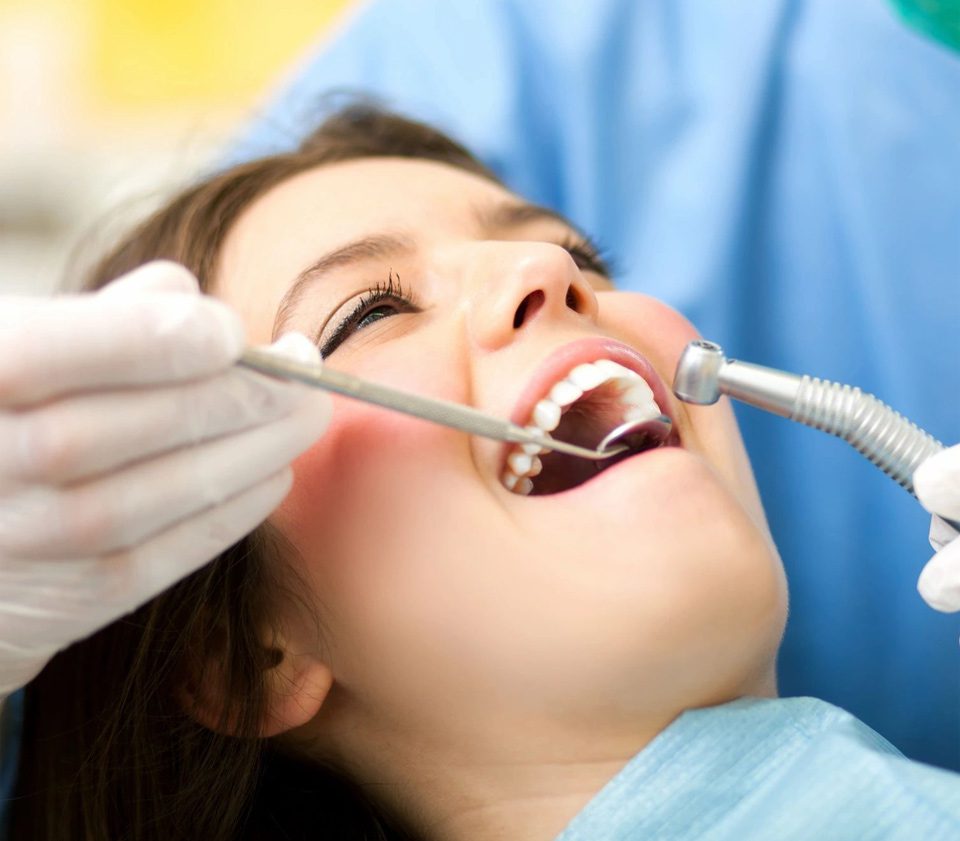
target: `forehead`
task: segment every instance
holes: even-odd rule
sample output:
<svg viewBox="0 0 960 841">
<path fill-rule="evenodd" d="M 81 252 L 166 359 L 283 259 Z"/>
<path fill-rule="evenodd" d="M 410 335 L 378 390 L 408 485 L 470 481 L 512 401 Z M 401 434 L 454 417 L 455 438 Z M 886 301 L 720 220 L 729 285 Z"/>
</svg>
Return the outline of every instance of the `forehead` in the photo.
<svg viewBox="0 0 960 841">
<path fill-rule="evenodd" d="M 420 239 L 437 239 L 453 235 L 463 236 L 475 227 L 474 208 L 509 199 L 512 194 L 494 182 L 452 166 L 432 161 L 398 158 L 375 158 L 323 165 L 291 177 L 255 200 L 241 215 L 228 234 L 220 254 L 213 292 L 239 309 L 253 332 L 252 340 L 263 340 L 263 320 L 271 319 L 287 286 L 298 273 L 324 252 L 352 239 L 381 230 L 401 229 Z"/>
</svg>

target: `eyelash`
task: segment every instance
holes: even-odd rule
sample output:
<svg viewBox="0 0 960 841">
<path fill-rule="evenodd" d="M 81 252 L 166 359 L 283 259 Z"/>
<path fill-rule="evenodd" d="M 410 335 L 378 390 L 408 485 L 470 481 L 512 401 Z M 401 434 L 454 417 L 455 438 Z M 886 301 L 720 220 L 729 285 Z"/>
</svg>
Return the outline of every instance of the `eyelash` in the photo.
<svg viewBox="0 0 960 841">
<path fill-rule="evenodd" d="M 582 270 L 595 272 L 608 279 L 612 279 L 616 272 L 609 258 L 597 244 L 587 237 L 576 236 L 570 235 L 559 244 L 569 253 L 578 267 Z"/>
<path fill-rule="evenodd" d="M 321 347 L 321 357 L 326 358 L 348 338 L 361 327 L 363 319 L 379 309 L 383 309 L 387 303 L 395 305 L 397 313 L 418 312 L 420 308 L 413 296 L 405 292 L 398 276 L 391 270 L 385 283 L 382 282 L 364 292 L 353 309 L 337 325 L 332 335 Z M 570 236 L 559 244 L 571 257 L 580 270 L 595 272 L 609 279 L 612 275 L 609 263 L 595 244 L 587 238 Z"/>
<path fill-rule="evenodd" d="M 364 318 L 388 302 L 398 305 L 398 312 L 417 312 L 419 308 L 412 296 L 404 292 L 399 276 L 391 270 L 385 283 L 382 282 L 364 292 L 352 310 L 337 325 L 333 333 L 320 349 L 323 359 L 328 356 L 359 327 Z"/>
</svg>

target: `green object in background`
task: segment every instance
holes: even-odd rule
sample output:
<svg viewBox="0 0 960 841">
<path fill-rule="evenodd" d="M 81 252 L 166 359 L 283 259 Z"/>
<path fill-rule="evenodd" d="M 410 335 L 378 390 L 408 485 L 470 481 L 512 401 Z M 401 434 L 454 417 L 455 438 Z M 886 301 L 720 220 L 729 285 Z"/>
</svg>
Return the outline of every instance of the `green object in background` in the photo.
<svg viewBox="0 0 960 841">
<path fill-rule="evenodd" d="M 906 22 L 923 33 L 955 50 L 960 51 L 960 0 L 890 0 Z"/>
</svg>

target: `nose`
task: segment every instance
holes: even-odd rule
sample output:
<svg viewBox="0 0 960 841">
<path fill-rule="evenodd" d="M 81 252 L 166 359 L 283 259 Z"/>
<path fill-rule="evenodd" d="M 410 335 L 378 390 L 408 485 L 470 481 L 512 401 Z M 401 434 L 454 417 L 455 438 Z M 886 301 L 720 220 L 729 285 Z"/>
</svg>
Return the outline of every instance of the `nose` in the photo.
<svg viewBox="0 0 960 841">
<path fill-rule="evenodd" d="M 596 294 L 568 252 L 559 245 L 537 242 L 487 242 L 474 247 L 467 272 L 468 322 L 471 335 L 477 345 L 486 350 L 495 350 L 514 340 L 521 331 L 528 330 L 532 324 L 553 320 L 573 322 L 584 319 L 595 322 L 598 310 Z"/>
</svg>

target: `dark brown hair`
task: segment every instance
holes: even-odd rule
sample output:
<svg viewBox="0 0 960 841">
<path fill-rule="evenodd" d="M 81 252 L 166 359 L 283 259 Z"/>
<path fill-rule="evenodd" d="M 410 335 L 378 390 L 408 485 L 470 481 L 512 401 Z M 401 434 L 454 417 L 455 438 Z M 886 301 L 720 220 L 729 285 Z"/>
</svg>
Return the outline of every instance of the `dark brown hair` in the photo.
<svg viewBox="0 0 960 841">
<path fill-rule="evenodd" d="M 278 599 L 295 597 L 283 583 L 285 548 L 281 537 L 265 523 L 205 566 L 131 614 L 58 654 L 27 688 L 18 781 L 11 811 L 13 838 L 34 841 L 170 841 L 174 839 L 405 839 L 413 837 L 391 823 L 357 787 L 334 771 L 295 759 L 256 735 L 266 704 L 265 671 L 277 661 L 255 630 L 269 623 Z M 238 165 L 185 190 L 127 235 L 88 275 L 83 288 L 94 291 L 145 262 L 163 257 L 182 263 L 198 277 L 202 289 L 209 288 L 224 239 L 243 210 L 272 187 L 298 173 L 322 165 L 359 158 L 395 156 L 438 161 L 496 180 L 466 149 L 434 129 L 366 105 L 353 105 L 332 115 L 294 151 Z M 221 722 L 231 721 L 233 736 L 220 735 L 200 725 L 185 713 L 177 697 L 186 676 L 203 667 L 210 649 L 224 652 L 217 667 L 229 692 Z"/>
</svg>

